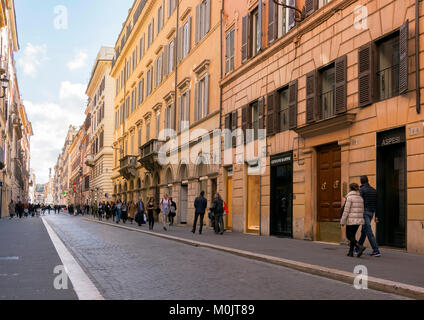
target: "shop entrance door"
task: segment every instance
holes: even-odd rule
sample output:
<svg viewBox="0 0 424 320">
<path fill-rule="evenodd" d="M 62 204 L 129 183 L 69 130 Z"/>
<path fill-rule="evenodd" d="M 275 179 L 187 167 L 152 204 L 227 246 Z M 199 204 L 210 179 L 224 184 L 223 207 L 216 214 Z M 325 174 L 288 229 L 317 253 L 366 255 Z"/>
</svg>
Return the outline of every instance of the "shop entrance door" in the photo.
<svg viewBox="0 0 424 320">
<path fill-rule="evenodd" d="M 341 199 L 341 149 L 336 143 L 318 148 L 317 152 L 318 164 L 318 191 L 317 189 L 318 207 L 317 217 L 318 223 L 318 233 L 317 237 L 319 241 L 339 242 L 341 235 L 340 221 Z"/>
<path fill-rule="evenodd" d="M 377 166 L 377 208 L 379 219 L 377 226 L 377 240 L 380 245 L 401 248 L 406 248 L 406 156 L 405 133 L 405 128 L 402 128 L 384 132 L 378 134 Z"/>
<path fill-rule="evenodd" d="M 180 224 L 187 224 L 187 220 L 188 200 L 188 185 L 181 185 L 180 194 L 180 203 L 179 210 Z"/>
</svg>

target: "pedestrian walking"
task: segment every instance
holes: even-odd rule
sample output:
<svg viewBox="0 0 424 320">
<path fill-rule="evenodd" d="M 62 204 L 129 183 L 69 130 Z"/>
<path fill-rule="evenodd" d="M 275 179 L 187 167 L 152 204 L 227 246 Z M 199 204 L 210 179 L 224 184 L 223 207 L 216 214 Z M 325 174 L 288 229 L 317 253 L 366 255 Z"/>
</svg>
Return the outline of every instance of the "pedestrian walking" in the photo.
<svg viewBox="0 0 424 320">
<path fill-rule="evenodd" d="M 215 220 L 214 222 L 214 226 L 215 234 L 219 234 L 223 235 L 224 233 L 224 224 L 223 220 L 224 208 L 224 202 L 219 194 L 217 192 L 214 200 L 211 206 L 211 210 L 213 211 Z"/>
<path fill-rule="evenodd" d="M 155 198 L 151 197 L 147 205 L 148 216 L 149 224 L 149 230 L 152 230 L 153 232 L 154 224 L 154 214 L 155 206 L 154 199 Z"/>
<path fill-rule="evenodd" d="M 9 209 L 8 207 L 9 211 L 10 219 L 13 219 L 14 216 L 16 211 L 15 210 L 15 205 L 12 199 L 9 205 Z"/>
<path fill-rule="evenodd" d="M 24 216 L 26 219 L 29 215 L 29 207 L 28 203 L 24 203 L 23 205 L 24 209 Z"/>
<path fill-rule="evenodd" d="M 130 201 L 128 205 L 128 217 L 130 221 L 130 222 L 132 225 L 135 218 L 137 210 L 137 206 L 134 202 Z"/>
<path fill-rule="evenodd" d="M 375 257 L 381 257 L 381 253 L 371 227 L 371 223 L 375 215 L 375 222 L 378 223 L 379 221 L 377 215 L 377 192 L 374 188 L 370 186 L 369 182 L 368 177 L 364 175 L 360 178 L 361 182 L 360 193 L 364 201 L 364 223 L 361 230 L 361 236 L 358 242 L 361 245 L 363 245 L 367 237 L 373 250 L 370 256 Z"/>
<path fill-rule="evenodd" d="M 19 215 L 19 219 L 22 219 L 23 213 L 24 210 L 23 205 L 21 201 L 17 202 L 19 203 L 16 203 L 15 207 L 15 211 L 17 215 L 18 217 Z"/>
<path fill-rule="evenodd" d="M 171 201 L 169 199 L 167 194 L 165 194 L 163 199 L 161 199 L 160 204 L 161 209 L 162 213 L 163 223 L 163 228 L 166 232 L 168 228 L 168 217 L 170 210 L 171 205 Z"/>
<path fill-rule="evenodd" d="M 121 218 L 122 210 L 122 204 L 120 200 L 118 200 L 116 206 L 116 223 L 119 224 Z"/>
<path fill-rule="evenodd" d="M 111 206 L 109 202 L 107 202 L 105 206 L 105 210 L 106 218 L 107 222 L 111 217 Z"/>
<path fill-rule="evenodd" d="M 122 204 L 122 220 L 124 224 L 125 224 L 128 219 L 128 206 L 125 200 Z"/>
<path fill-rule="evenodd" d="M 200 196 L 198 196 L 195 200 L 194 204 L 195 210 L 195 215 L 192 232 L 194 235 L 196 231 L 197 222 L 200 216 L 200 221 L 199 234 L 202 234 L 204 217 L 206 211 L 207 205 L 207 201 L 204 196 L 206 192 L 202 191 L 201 190 Z"/>
<path fill-rule="evenodd" d="M 136 205 L 137 209 L 137 213 L 135 219 L 136 223 L 140 226 L 142 226 L 144 223 L 145 225 L 145 217 L 144 219 L 145 213 L 145 209 L 144 204 L 141 198 L 137 203 Z"/>
<path fill-rule="evenodd" d="M 356 241 L 356 234 L 359 228 L 359 226 L 364 224 L 364 203 L 363 199 L 360 194 L 359 189 L 359 185 L 353 182 L 350 186 L 350 192 L 347 194 L 342 217 L 340 222 L 342 226 L 346 226 L 346 236 L 350 243 L 350 248 L 348 254 L 349 257 L 353 257 L 353 253 L 355 246 L 358 251 L 357 257 L 359 258 L 364 252 L 365 248 Z"/>
<path fill-rule="evenodd" d="M 171 203 L 169 217 L 170 226 L 173 226 L 174 224 L 174 219 L 176 216 L 177 206 L 175 200 L 174 202 L 172 197 L 171 196 L 170 201 Z"/>
</svg>

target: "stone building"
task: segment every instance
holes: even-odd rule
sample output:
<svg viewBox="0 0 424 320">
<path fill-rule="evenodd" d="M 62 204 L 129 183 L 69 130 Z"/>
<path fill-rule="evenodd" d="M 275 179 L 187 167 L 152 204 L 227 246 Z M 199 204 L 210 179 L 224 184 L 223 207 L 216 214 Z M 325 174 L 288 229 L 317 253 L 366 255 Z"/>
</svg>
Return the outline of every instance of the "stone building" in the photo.
<svg viewBox="0 0 424 320">
<path fill-rule="evenodd" d="M 369 175 L 370 183 L 378 189 L 378 214 L 381 221 L 376 227 L 377 239 L 381 245 L 403 248 L 411 252 L 424 253 L 424 134 L 422 105 L 424 101 L 423 81 L 424 77 L 424 3 L 413 0 L 396 1 L 356 0 L 290 0 L 285 3 L 298 7 L 299 12 L 283 9 L 270 0 L 225 1 L 223 13 L 223 58 L 225 62 L 225 75 L 222 81 L 222 128 L 253 130 L 254 141 L 248 143 L 259 145 L 258 129 L 266 129 L 266 165 L 259 161 L 237 162 L 236 156 L 240 155 L 231 144 L 223 147 L 223 151 L 230 150 L 234 165 L 223 166 L 220 172 L 220 189 L 233 209 L 226 224 L 235 231 L 269 235 L 280 235 L 301 239 L 336 242 L 343 241 L 343 232 L 339 225 L 340 209 L 351 182 L 359 182 L 360 175 Z M 265 171 L 262 175 L 248 175 L 258 166 Z"/>
<path fill-rule="evenodd" d="M 191 223 L 194 212 L 193 203 L 200 190 L 204 190 L 209 201 L 218 188 L 219 157 L 213 155 L 211 151 L 212 142 L 202 142 L 202 138 L 211 137 L 214 129 L 219 129 L 220 103 L 220 93 L 219 82 L 221 76 L 220 41 L 220 18 L 221 2 L 208 0 L 156 1 L 136 0 L 131 9 L 115 45 L 115 55 L 112 66 L 111 74 L 116 80 L 114 141 L 114 199 L 135 200 L 141 198 L 146 202 L 150 196 L 158 203 L 165 193 L 172 196 L 178 207 L 176 222 L 183 224 Z M 170 164 L 159 160 L 160 150 L 166 150 L 162 153 L 173 159 Z M 172 129 L 167 134 L 165 129 Z"/>
</svg>

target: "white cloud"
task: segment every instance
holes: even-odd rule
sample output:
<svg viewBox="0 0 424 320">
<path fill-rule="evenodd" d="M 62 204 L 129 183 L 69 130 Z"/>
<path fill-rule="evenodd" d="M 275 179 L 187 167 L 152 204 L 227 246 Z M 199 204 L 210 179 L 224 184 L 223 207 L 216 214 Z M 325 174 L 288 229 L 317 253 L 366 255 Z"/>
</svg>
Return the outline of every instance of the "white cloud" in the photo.
<svg viewBox="0 0 424 320">
<path fill-rule="evenodd" d="M 39 45 L 32 45 L 31 43 L 27 43 L 22 55 L 18 60 L 18 64 L 22 69 L 25 74 L 34 77 L 36 76 L 39 68 L 43 62 L 47 60 L 47 44 Z"/>
<path fill-rule="evenodd" d="M 80 69 L 86 66 L 88 58 L 88 54 L 85 52 L 81 50 L 80 51 L 76 53 L 76 55 L 73 60 L 69 61 L 67 65 L 69 70 L 72 71 L 76 71 L 74 70 Z"/>
<path fill-rule="evenodd" d="M 24 102 L 28 115 L 33 127 L 34 135 L 31 139 L 31 167 L 35 172 L 38 183 L 47 183 L 48 177 L 49 168 L 53 168 L 56 162 L 58 156 L 62 149 L 67 132 L 70 125 L 74 125 L 78 126 L 82 125 L 85 119 L 84 111 L 86 98 L 85 93 L 85 84 L 73 84 L 67 81 L 61 83 L 59 94 L 59 103 L 44 102 L 40 103 L 33 103 L 29 101 Z"/>
</svg>

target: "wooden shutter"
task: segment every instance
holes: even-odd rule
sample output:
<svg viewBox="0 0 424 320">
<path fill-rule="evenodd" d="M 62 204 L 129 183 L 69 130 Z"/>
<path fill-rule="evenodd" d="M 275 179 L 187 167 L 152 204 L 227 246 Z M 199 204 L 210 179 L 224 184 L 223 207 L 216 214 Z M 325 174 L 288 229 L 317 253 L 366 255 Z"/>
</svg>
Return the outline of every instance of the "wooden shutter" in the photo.
<svg viewBox="0 0 424 320">
<path fill-rule="evenodd" d="M 281 113 L 280 108 L 281 110 L 281 104 L 280 93 L 277 89 L 273 94 L 274 118 L 274 133 L 277 134 L 280 132 L 281 132 Z"/>
<path fill-rule="evenodd" d="M 171 106 L 171 117 L 172 117 L 171 121 L 172 129 L 175 130 L 176 130 L 177 118 L 176 109 L 176 105 L 175 101 L 174 101 Z"/>
<path fill-rule="evenodd" d="M 266 98 L 262 97 L 258 100 L 258 121 L 259 129 L 265 129 L 265 99 Z"/>
<path fill-rule="evenodd" d="M 249 126 L 248 123 L 249 105 L 247 105 L 242 108 L 242 130 L 244 137 L 244 144 L 246 144 L 247 140 L 247 130 Z"/>
<path fill-rule="evenodd" d="M 206 12 L 205 13 L 205 27 L 204 29 L 206 35 L 209 32 L 211 23 L 211 0 L 206 0 L 205 7 Z"/>
<path fill-rule="evenodd" d="M 267 136 L 271 136 L 275 134 L 274 121 L 274 93 L 272 93 L 267 96 Z"/>
<path fill-rule="evenodd" d="M 186 92 L 186 100 L 185 98 L 186 104 L 185 110 L 186 112 L 185 119 L 189 124 L 190 122 L 190 103 L 191 95 L 191 91 L 189 88 Z"/>
<path fill-rule="evenodd" d="M 246 15 L 242 18 L 242 45 L 241 49 L 242 53 L 242 62 L 245 62 L 248 58 L 248 23 L 249 17 L 250 16 Z"/>
<path fill-rule="evenodd" d="M 288 30 L 292 29 L 295 25 L 295 10 L 291 9 L 287 9 L 288 11 Z M 296 0 L 289 0 L 289 5 L 295 7 L 296 5 Z"/>
<path fill-rule="evenodd" d="M 231 130 L 233 131 L 237 130 L 238 124 L 238 111 L 236 110 L 232 112 L 232 117 Z M 233 148 L 237 146 L 237 136 L 233 136 L 235 137 L 232 137 L 232 144 Z"/>
<path fill-rule="evenodd" d="M 318 0 L 306 0 L 305 3 L 305 12 L 307 16 L 311 14 L 316 10 L 318 9 Z"/>
<path fill-rule="evenodd" d="M 179 97 L 178 98 L 178 131 L 182 131 L 182 125 L 181 125 L 183 118 L 182 112 L 183 112 L 182 100 L 182 96 L 181 96 Z"/>
<path fill-rule="evenodd" d="M 231 130 L 231 121 L 230 123 L 231 118 L 231 114 L 227 114 L 225 117 L 225 129 L 230 130 Z"/>
<path fill-rule="evenodd" d="M 168 67 L 169 65 L 169 45 L 165 45 L 164 48 L 162 59 L 162 73 L 164 77 L 168 75 L 169 73 Z"/>
<path fill-rule="evenodd" d="M 268 43 L 272 43 L 274 40 L 278 38 L 278 7 L 274 2 L 273 0 L 270 0 L 268 6 L 269 4 L 268 13 Z"/>
<path fill-rule="evenodd" d="M 307 74 L 306 79 L 306 119 L 308 123 L 313 121 L 315 120 L 315 116 L 317 101 L 317 72 L 316 70 L 312 72 Z"/>
<path fill-rule="evenodd" d="M 289 84 L 289 129 L 293 129 L 297 127 L 297 110 L 298 90 L 298 81 L 297 80 L 293 81 Z"/>
<path fill-rule="evenodd" d="M 230 51 L 231 47 L 230 49 L 231 30 L 226 36 L 226 43 L 225 66 L 225 73 L 227 74 L 230 70 L 230 55 L 231 55 Z"/>
<path fill-rule="evenodd" d="M 201 4 L 203 3 L 199 3 L 196 7 L 195 20 L 196 18 L 195 25 L 195 43 L 197 44 L 200 40 L 200 29 L 201 23 L 200 18 L 201 14 L 200 9 L 201 11 Z"/>
<path fill-rule="evenodd" d="M 400 27 L 399 42 L 400 59 L 399 68 L 399 94 L 406 94 L 408 90 L 408 50 L 409 28 L 409 19 Z"/>
<path fill-rule="evenodd" d="M 259 50 L 263 49 L 262 48 L 262 34 L 263 16 L 263 1 L 261 0 L 259 0 L 258 11 L 258 28 L 257 33 L 258 31 L 257 37 L 259 44 Z"/>
<path fill-rule="evenodd" d="M 375 44 L 372 42 L 364 46 L 359 49 L 358 54 L 358 99 L 359 107 L 364 107 L 368 105 L 373 103 L 374 99 L 375 73 L 374 57 L 375 49 Z"/>
<path fill-rule="evenodd" d="M 200 120 L 199 119 L 199 94 L 200 82 L 197 82 L 195 85 L 195 93 L 194 114 L 194 121 Z"/>
<path fill-rule="evenodd" d="M 192 26 L 191 28 L 192 24 L 192 17 L 190 16 L 188 20 L 188 52 L 190 52 L 191 48 L 191 32 Z"/>
<path fill-rule="evenodd" d="M 335 60 L 335 113 L 339 114 L 347 111 L 347 57 L 346 55 Z"/>
<path fill-rule="evenodd" d="M 209 81 L 210 75 L 207 73 L 205 77 L 205 84 L 204 101 L 204 116 L 207 116 L 209 113 Z"/>
</svg>

